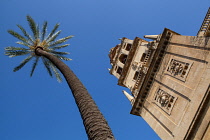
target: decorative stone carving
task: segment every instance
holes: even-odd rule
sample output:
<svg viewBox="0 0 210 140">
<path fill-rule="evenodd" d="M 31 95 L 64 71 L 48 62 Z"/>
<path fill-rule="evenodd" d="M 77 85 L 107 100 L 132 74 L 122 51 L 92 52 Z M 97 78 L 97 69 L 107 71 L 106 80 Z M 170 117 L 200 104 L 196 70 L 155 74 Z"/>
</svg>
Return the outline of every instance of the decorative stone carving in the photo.
<svg viewBox="0 0 210 140">
<path fill-rule="evenodd" d="M 143 72 L 145 75 L 147 73 L 148 69 L 148 67 L 143 67 L 142 73 Z"/>
<path fill-rule="evenodd" d="M 132 64 L 133 69 L 137 69 L 138 67 L 138 62 L 134 61 Z"/>
<path fill-rule="evenodd" d="M 158 89 L 158 90 L 155 95 L 154 100 L 155 100 L 155 104 L 158 105 L 158 106 L 169 114 L 170 114 L 171 111 L 175 102 L 176 98 L 173 96 L 169 94 L 163 90 L 162 89 Z"/>
<path fill-rule="evenodd" d="M 158 94 L 157 92 L 158 95 L 156 101 L 159 102 L 162 107 L 165 107 L 169 101 L 169 94 L 168 94 L 162 90 L 159 89 Z"/>
<path fill-rule="evenodd" d="M 173 59 L 172 58 L 168 66 L 167 70 L 171 75 L 183 80 L 186 76 L 188 72 L 191 65 L 192 64 L 180 61 Z"/>
</svg>

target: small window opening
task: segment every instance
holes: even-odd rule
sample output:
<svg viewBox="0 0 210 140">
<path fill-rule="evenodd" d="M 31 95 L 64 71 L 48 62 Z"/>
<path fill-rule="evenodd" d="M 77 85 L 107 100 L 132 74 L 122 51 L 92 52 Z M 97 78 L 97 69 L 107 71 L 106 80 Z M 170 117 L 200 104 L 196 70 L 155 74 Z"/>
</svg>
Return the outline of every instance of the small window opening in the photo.
<svg viewBox="0 0 210 140">
<path fill-rule="evenodd" d="M 120 67 L 118 67 L 117 72 L 120 76 L 122 72 L 122 68 Z"/>
<path fill-rule="evenodd" d="M 143 53 L 140 61 L 143 62 L 146 56 L 146 53 Z"/>
<path fill-rule="evenodd" d="M 120 62 L 122 62 L 124 65 L 127 59 L 127 55 L 123 54 L 121 54 L 119 58 Z"/>
<path fill-rule="evenodd" d="M 131 44 L 127 44 L 125 49 L 128 51 L 130 51 L 132 45 Z"/>
<path fill-rule="evenodd" d="M 135 80 L 137 80 L 139 73 L 140 72 L 136 71 L 133 78 Z"/>
</svg>

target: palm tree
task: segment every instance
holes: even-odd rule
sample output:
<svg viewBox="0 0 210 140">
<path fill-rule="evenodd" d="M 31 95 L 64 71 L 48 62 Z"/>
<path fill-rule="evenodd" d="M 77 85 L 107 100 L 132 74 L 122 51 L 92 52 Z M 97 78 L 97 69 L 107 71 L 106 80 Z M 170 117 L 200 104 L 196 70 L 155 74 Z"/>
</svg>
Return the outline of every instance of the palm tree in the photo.
<svg viewBox="0 0 210 140">
<path fill-rule="evenodd" d="M 69 36 L 56 40 L 61 31 L 57 31 L 59 24 L 56 24 L 51 32 L 46 36 L 47 30 L 47 22 L 44 23 L 41 29 L 39 29 L 39 25 L 37 25 L 33 19 L 29 16 L 27 16 L 27 20 L 33 34 L 31 37 L 26 30 L 21 26 L 17 25 L 22 32 L 24 34 L 22 35 L 12 30 L 8 30 L 8 33 L 20 40 L 16 43 L 26 46 L 28 48 L 10 46 L 5 48 L 5 55 L 12 57 L 24 55 L 28 55 L 18 66 L 14 68 L 14 72 L 22 68 L 28 62 L 33 59 L 35 60 L 32 66 L 32 69 L 30 75 L 31 77 L 38 63 L 39 59 L 42 59 L 43 63 L 51 77 L 54 74 L 59 82 L 61 81 L 61 77 L 58 70 L 62 73 L 68 84 L 71 90 L 74 97 L 82 118 L 85 129 L 89 139 L 92 140 L 113 140 L 114 137 L 107 123 L 102 114 L 99 110 L 97 106 L 85 87 L 77 77 L 64 62 L 60 60 L 67 60 L 65 61 L 72 60 L 64 56 L 69 52 L 63 52 L 55 51 L 68 46 L 69 44 L 61 45 L 68 40 L 74 36 Z"/>
</svg>

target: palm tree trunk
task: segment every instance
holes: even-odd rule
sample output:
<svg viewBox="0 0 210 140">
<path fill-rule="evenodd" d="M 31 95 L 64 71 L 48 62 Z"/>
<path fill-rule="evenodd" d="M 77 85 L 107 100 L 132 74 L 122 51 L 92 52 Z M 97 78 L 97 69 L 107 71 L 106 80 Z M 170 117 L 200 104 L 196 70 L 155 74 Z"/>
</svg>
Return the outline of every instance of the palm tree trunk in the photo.
<svg viewBox="0 0 210 140">
<path fill-rule="evenodd" d="M 114 140 L 114 137 L 111 130 L 102 114 L 99 110 L 97 106 L 85 87 L 84 86 L 74 73 L 70 69 L 66 64 L 56 57 L 51 54 L 47 52 L 42 50 L 41 48 L 37 48 L 36 50 L 36 54 L 42 56 L 43 56 L 48 59 L 58 68 L 65 78 L 71 90 L 74 97 L 82 118 L 85 129 L 88 136 L 89 140 Z"/>
</svg>

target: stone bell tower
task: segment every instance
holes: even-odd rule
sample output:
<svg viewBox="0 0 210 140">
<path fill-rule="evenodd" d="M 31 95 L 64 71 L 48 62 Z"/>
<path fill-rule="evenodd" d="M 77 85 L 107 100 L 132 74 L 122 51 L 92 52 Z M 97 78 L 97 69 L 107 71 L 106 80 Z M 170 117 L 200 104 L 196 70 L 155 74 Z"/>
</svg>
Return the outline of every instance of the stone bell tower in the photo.
<svg viewBox="0 0 210 140">
<path fill-rule="evenodd" d="M 138 37 L 133 40 L 122 38 L 120 43 L 110 50 L 109 56 L 112 67 L 109 73 L 118 78 L 118 85 L 126 87 L 130 90 L 130 93 L 123 91 L 123 92 L 132 104 L 131 114 L 141 116 L 163 140 L 205 140 L 210 139 L 210 111 L 209 107 L 210 103 L 210 9 L 209 9 L 198 33 L 197 36 L 187 36 L 181 35 L 169 29 L 165 28 L 161 34 L 157 35 L 146 35 L 143 37 L 149 39 L 152 41 L 147 41 Z"/>
</svg>

